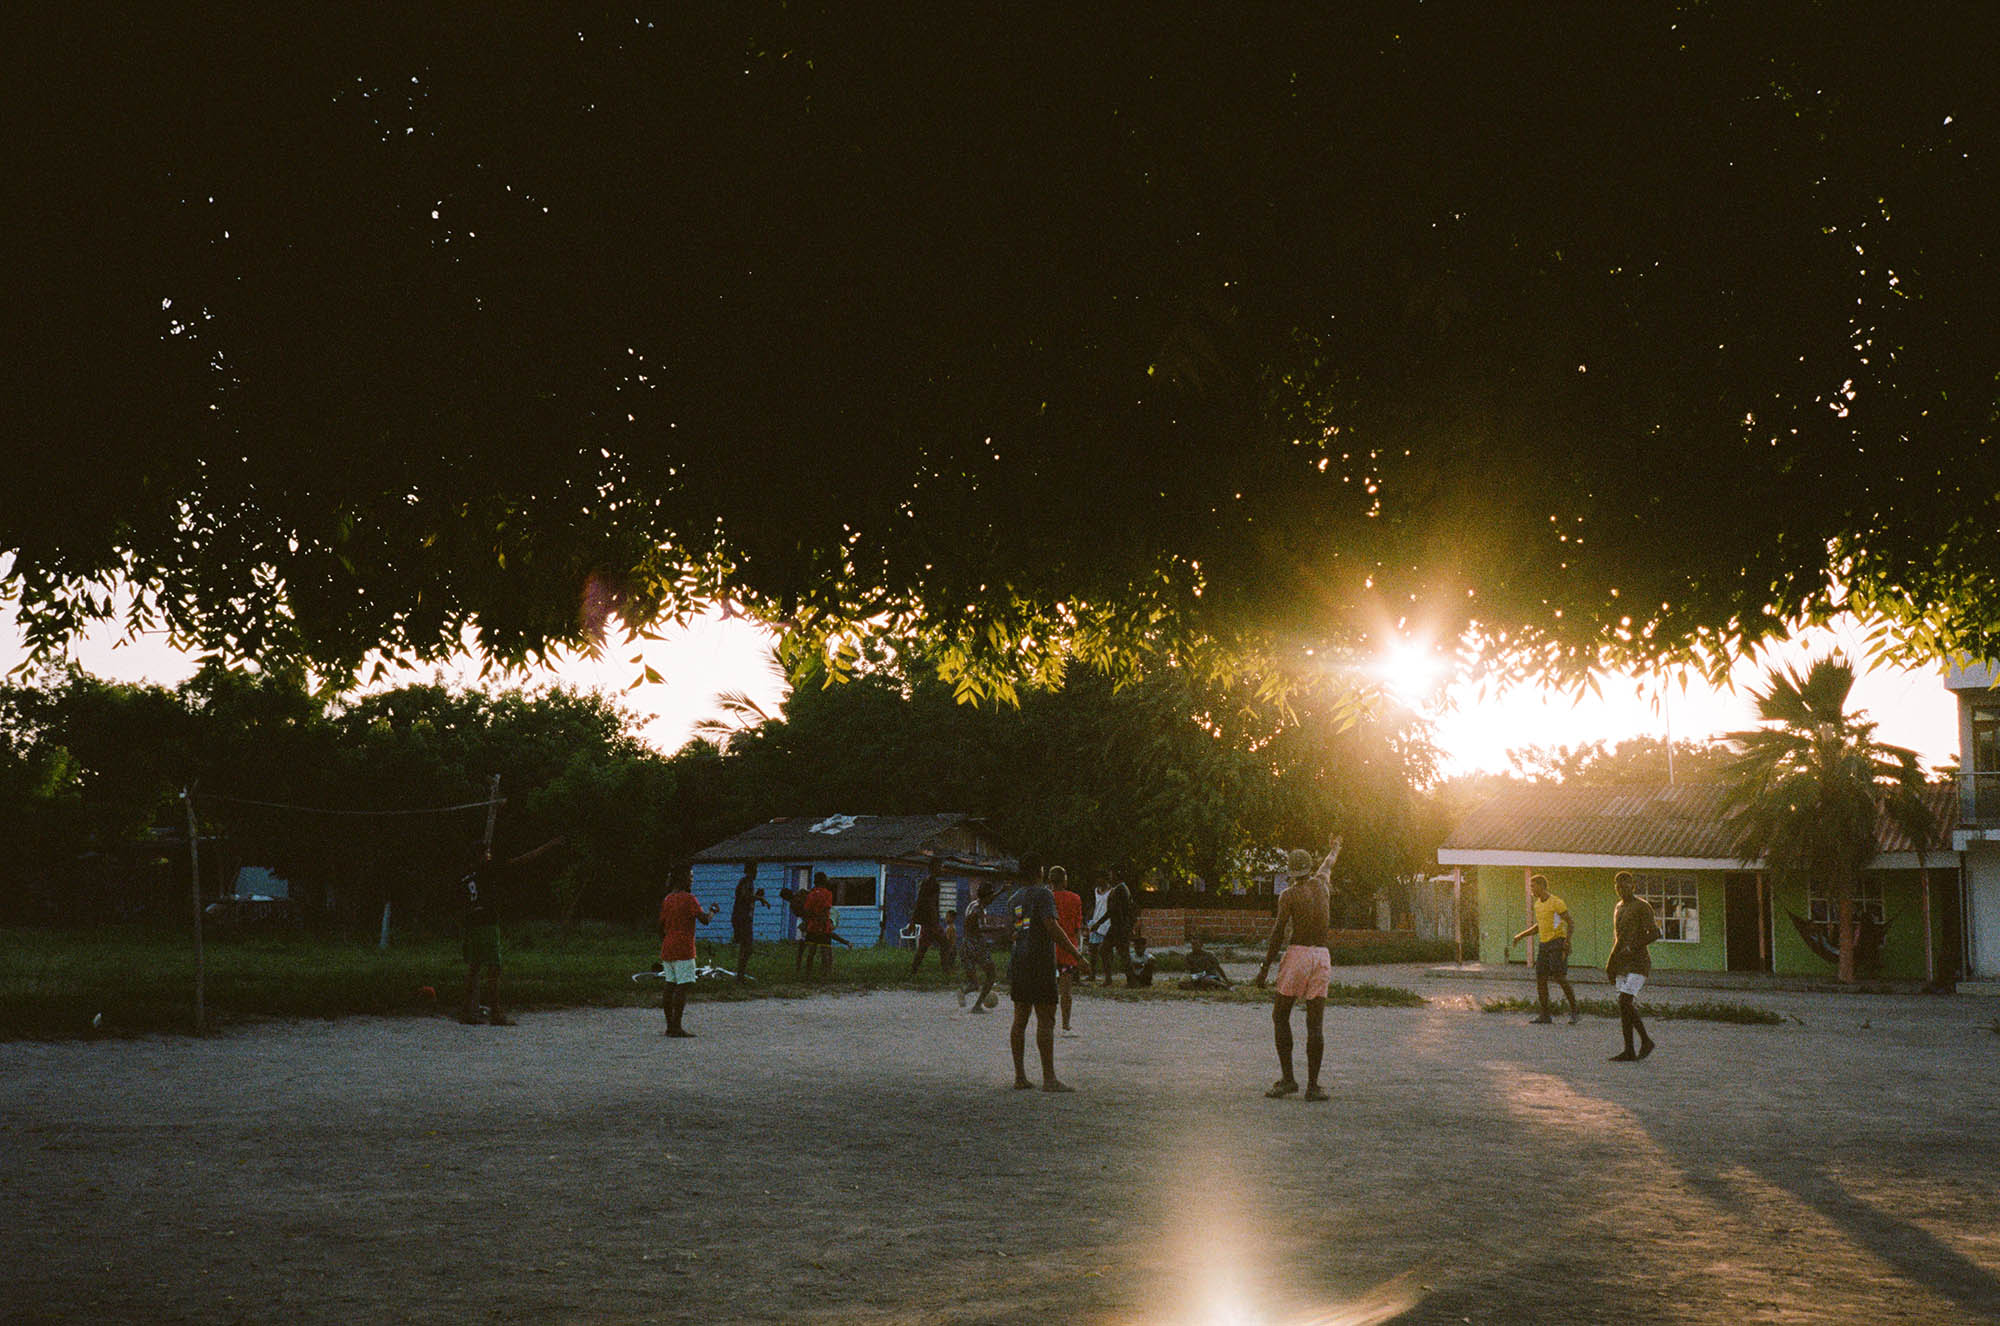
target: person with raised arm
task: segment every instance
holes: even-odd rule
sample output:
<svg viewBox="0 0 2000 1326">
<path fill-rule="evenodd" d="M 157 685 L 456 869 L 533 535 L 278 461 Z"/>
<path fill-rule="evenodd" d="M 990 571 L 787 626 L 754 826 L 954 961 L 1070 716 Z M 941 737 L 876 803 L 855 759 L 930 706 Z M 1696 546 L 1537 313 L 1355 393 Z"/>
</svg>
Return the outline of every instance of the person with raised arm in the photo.
<svg viewBox="0 0 2000 1326">
<path fill-rule="evenodd" d="M 1338 833 L 1330 839 L 1329 852 L 1314 873 L 1304 874 L 1311 858 L 1302 850 L 1294 852 L 1290 863 L 1295 873 L 1293 881 L 1280 897 L 1265 957 L 1254 982 L 1264 989 L 1273 963 L 1279 962 L 1272 1018 L 1275 1044 L 1283 1075 L 1264 1094 L 1277 1099 L 1300 1091 L 1295 1075 L 1290 1017 L 1294 1004 L 1303 1002 L 1306 1010 L 1307 1074 L 1306 1101 L 1325 1101 L 1327 1097 L 1319 1082 L 1324 1047 L 1323 1030 L 1324 1005 L 1331 980 L 1331 962 L 1326 943 L 1330 927 L 1330 873 L 1344 842 Z"/>
</svg>

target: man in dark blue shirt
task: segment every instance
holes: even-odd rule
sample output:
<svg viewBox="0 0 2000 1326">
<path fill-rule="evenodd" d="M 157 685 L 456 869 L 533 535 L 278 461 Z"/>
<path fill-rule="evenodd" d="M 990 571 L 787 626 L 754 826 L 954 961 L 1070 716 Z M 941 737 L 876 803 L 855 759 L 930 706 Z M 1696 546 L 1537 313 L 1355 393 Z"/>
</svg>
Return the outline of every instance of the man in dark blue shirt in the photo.
<svg viewBox="0 0 2000 1326">
<path fill-rule="evenodd" d="M 769 905 L 763 890 L 756 886 L 758 862 L 754 859 L 745 863 L 742 874 L 734 889 L 731 915 L 733 939 L 738 951 L 736 980 L 740 983 L 749 979 L 749 963 L 753 945 L 754 907 Z"/>
<path fill-rule="evenodd" d="M 1009 1038 L 1017 1089 L 1033 1089 L 1025 1071 L 1025 1033 L 1031 1010 L 1036 1022 L 1036 1042 L 1042 1066 L 1044 1092 L 1067 1092 L 1073 1090 L 1057 1079 L 1054 1066 L 1055 1016 L 1060 993 L 1055 956 L 1058 948 L 1076 960 L 1087 971 L 1088 962 L 1061 929 L 1052 890 L 1043 882 L 1039 860 L 1031 856 L 1022 859 L 1020 870 L 1022 885 L 1015 892 L 1012 905 L 1013 933 L 1009 973 L 1014 1016 Z"/>
<path fill-rule="evenodd" d="M 940 964 L 946 961 L 942 950 L 940 910 L 941 883 L 938 864 L 934 859 L 918 887 L 911 916 L 911 923 L 918 931 L 910 973 L 914 976 L 920 968 L 924 956 L 931 947 L 940 947 Z"/>
</svg>

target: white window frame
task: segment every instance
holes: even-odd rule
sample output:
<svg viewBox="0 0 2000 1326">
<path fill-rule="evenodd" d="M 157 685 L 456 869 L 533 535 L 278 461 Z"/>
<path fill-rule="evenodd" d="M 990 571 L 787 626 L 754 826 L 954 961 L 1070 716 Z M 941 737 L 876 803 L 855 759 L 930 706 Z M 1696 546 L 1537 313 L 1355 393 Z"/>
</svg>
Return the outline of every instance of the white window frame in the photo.
<svg viewBox="0 0 2000 1326">
<path fill-rule="evenodd" d="M 1634 892 L 1651 904 L 1665 943 L 1700 944 L 1700 905 L 1698 876 L 1685 872 L 1634 872 Z M 1675 903 L 1681 903 L 1680 911 L 1675 910 Z"/>
<path fill-rule="evenodd" d="M 1854 894 L 1854 917 L 1857 923 L 1871 920 L 1879 925 L 1887 921 L 1882 880 L 1878 877 L 1865 876 L 1856 883 Z M 1830 892 L 1818 883 L 1809 881 L 1807 887 L 1808 920 L 1819 925 L 1836 925 L 1839 919 L 1838 908 Z"/>
<path fill-rule="evenodd" d="M 835 906 L 842 909 L 879 908 L 882 904 L 882 884 L 879 870 L 866 874 L 845 874 L 837 875 L 829 870 L 821 872 L 828 874 L 829 884 L 835 895 Z M 841 884 L 852 885 L 866 883 L 871 891 L 871 900 L 864 902 L 840 902 Z"/>
</svg>

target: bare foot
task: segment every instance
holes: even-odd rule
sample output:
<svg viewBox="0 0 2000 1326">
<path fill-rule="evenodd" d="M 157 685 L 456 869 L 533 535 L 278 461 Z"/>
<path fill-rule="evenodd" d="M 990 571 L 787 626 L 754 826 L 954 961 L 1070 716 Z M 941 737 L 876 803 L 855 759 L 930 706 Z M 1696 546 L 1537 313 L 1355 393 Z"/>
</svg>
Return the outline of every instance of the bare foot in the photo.
<svg viewBox="0 0 2000 1326">
<path fill-rule="evenodd" d="M 1323 1102 L 1329 1099 L 1328 1095 L 1323 1088 L 1315 1084 L 1307 1087 L 1302 1098 L 1307 1101 L 1314 1101 Z"/>
<path fill-rule="evenodd" d="M 1057 1080 L 1051 1079 L 1042 1084 L 1041 1090 L 1050 1093 L 1072 1093 L 1075 1089 Z"/>
<path fill-rule="evenodd" d="M 1650 1040 L 1643 1042 L 1638 1052 L 1638 1058 L 1643 1059 L 1649 1056 L 1655 1050 L 1655 1043 Z"/>
<path fill-rule="evenodd" d="M 1640 1056 L 1628 1050 L 1610 1057 L 1609 1062 L 1635 1062 Z"/>
<path fill-rule="evenodd" d="M 1264 1093 L 1267 1098 L 1280 1098 L 1297 1093 L 1300 1089 L 1298 1084 L 1295 1080 L 1288 1078 L 1282 1078 Z"/>
<path fill-rule="evenodd" d="M 1030 1090 L 1034 1089 L 1034 1084 L 1025 1077 L 1018 1077 L 1013 1084 L 1014 1090 Z"/>
</svg>

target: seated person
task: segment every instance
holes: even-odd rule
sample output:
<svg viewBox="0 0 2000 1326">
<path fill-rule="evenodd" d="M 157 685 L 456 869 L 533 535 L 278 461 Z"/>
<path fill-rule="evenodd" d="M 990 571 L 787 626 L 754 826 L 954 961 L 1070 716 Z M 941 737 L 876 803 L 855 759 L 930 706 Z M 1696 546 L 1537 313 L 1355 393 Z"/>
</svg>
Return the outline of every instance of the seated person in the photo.
<svg viewBox="0 0 2000 1326">
<path fill-rule="evenodd" d="M 1187 988 L 1213 988 L 1230 989 L 1232 985 L 1218 959 L 1204 947 L 1203 941 L 1199 935 L 1190 936 L 1190 949 L 1185 959 L 1187 975 L 1180 984 Z"/>
<path fill-rule="evenodd" d="M 1131 940 L 1132 953 L 1127 975 L 1127 987 L 1152 986 L 1155 960 L 1147 951 L 1144 937 L 1135 933 Z"/>
</svg>

